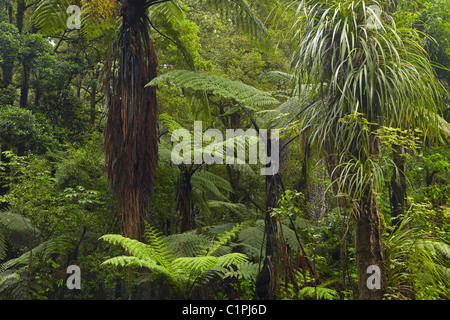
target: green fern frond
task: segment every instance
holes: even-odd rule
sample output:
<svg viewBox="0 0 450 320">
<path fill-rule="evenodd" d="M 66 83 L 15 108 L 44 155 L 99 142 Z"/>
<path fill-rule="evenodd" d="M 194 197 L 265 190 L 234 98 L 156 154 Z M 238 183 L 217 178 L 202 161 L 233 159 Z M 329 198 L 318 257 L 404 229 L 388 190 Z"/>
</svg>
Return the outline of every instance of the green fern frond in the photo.
<svg viewBox="0 0 450 320">
<path fill-rule="evenodd" d="M 8 285 L 7 283 L 11 281 L 15 282 L 19 280 L 20 280 L 20 276 L 18 273 L 14 272 L 6 275 L 0 275 L 0 288 L 4 287 Z"/>
<path fill-rule="evenodd" d="M 33 228 L 30 220 L 21 214 L 13 211 L 10 209 L 6 210 L 0 211 L 0 226 L 7 230 L 16 232 L 25 233 L 37 232 L 39 235 L 39 230 Z"/>
<path fill-rule="evenodd" d="M 157 255 L 154 257 L 157 262 L 166 267 L 168 267 L 175 258 L 175 256 L 171 248 L 164 235 L 153 227 L 146 223 L 145 233 L 144 234 L 149 246 L 151 246 Z"/>
<path fill-rule="evenodd" d="M 156 258 L 153 258 L 158 256 L 158 255 L 154 248 L 139 241 L 135 239 L 131 239 L 117 234 L 108 234 L 99 238 L 114 245 L 119 245 L 132 255 L 137 258 L 150 261 Z"/>
<path fill-rule="evenodd" d="M 175 131 L 177 130 L 184 129 L 181 125 L 174 120 L 171 116 L 166 113 L 163 113 L 159 115 L 159 119 L 162 124 L 167 128 L 169 133 L 171 134 Z"/>
<path fill-rule="evenodd" d="M 174 71 L 170 71 L 159 76 L 150 82 L 147 86 L 155 86 L 165 82 L 170 82 L 183 89 L 191 89 L 203 92 L 213 92 L 223 98 L 233 99 L 245 106 L 252 107 L 274 105 L 279 103 L 277 99 L 262 91 L 238 81 L 235 81 L 218 76 L 212 75 L 212 76 L 191 71 L 181 70 L 176 70 Z"/>
<path fill-rule="evenodd" d="M 429 256 L 442 261 L 450 261 L 450 246 L 447 244 L 443 242 L 430 239 L 425 239 L 417 241 L 417 247 L 421 249 L 423 251 L 421 252 L 426 252 Z"/>
<path fill-rule="evenodd" d="M 215 239 L 211 244 L 211 245 L 205 248 L 204 249 L 201 254 L 207 256 L 213 255 L 218 249 L 229 242 L 232 238 L 236 237 L 238 233 L 248 225 L 248 223 L 243 223 L 235 225 L 231 230 L 218 235 Z"/>
<path fill-rule="evenodd" d="M 207 205 L 211 208 L 216 209 L 220 208 L 224 208 L 231 211 L 236 213 L 240 213 L 245 212 L 246 209 L 247 211 L 247 207 L 244 204 L 238 203 L 224 202 L 226 201 L 209 200 L 211 201 L 207 201 Z"/>
<path fill-rule="evenodd" d="M 200 170 L 202 171 L 198 171 L 192 176 L 191 181 L 192 188 L 197 189 L 207 194 L 213 195 L 216 198 L 225 200 L 228 198 L 218 189 L 221 189 L 227 192 L 233 192 L 232 186 L 231 186 L 230 182 L 211 172 L 204 170 Z"/>
<path fill-rule="evenodd" d="M 70 0 L 43 0 L 38 2 L 38 4 L 33 16 L 35 26 L 39 28 L 41 33 L 48 36 L 54 35 L 62 32 L 67 29 L 67 20 L 69 16 L 66 11 L 68 7 L 72 4 Z"/>
<path fill-rule="evenodd" d="M 235 25 L 249 35 L 252 40 L 262 49 L 269 50 L 269 46 L 268 31 L 262 21 L 256 17 L 247 3 L 242 0 L 199 0 L 198 2 L 205 4 L 209 8 L 217 11 L 223 18 L 232 20 Z"/>
<path fill-rule="evenodd" d="M 189 270 L 193 273 L 201 273 L 210 268 L 216 265 L 218 258 L 210 256 L 202 256 L 198 257 L 182 257 L 175 259 L 173 263 L 175 268 L 181 268 L 179 269 Z"/>
<path fill-rule="evenodd" d="M 248 260 L 247 256 L 241 253 L 230 253 L 223 255 L 219 256 L 217 261 L 217 265 L 224 268 L 227 268 L 231 266 L 238 266 L 244 263 L 248 262 Z"/>
<path fill-rule="evenodd" d="M 304 299 L 308 299 L 327 300 L 336 300 L 340 297 L 339 296 L 338 292 L 335 290 L 318 286 L 319 287 L 306 287 L 302 288 L 299 292 L 299 296 L 303 298 Z"/>
<path fill-rule="evenodd" d="M 180 26 L 186 19 L 186 15 L 179 3 L 175 1 L 167 1 L 151 6 L 149 9 L 147 14 L 151 21 L 155 21 L 169 23 L 176 26 Z"/>
<path fill-rule="evenodd" d="M 255 248 L 257 255 L 259 256 L 261 248 L 265 248 L 264 231 L 264 220 L 258 220 L 252 225 L 247 227 L 240 232 L 238 238 L 238 243 L 246 245 L 251 248 Z"/>
<path fill-rule="evenodd" d="M 259 264 L 247 261 L 246 262 L 240 263 L 235 270 L 235 268 L 229 267 L 225 273 L 223 277 L 224 279 L 228 278 L 247 279 L 256 280 L 259 270 Z"/>
<path fill-rule="evenodd" d="M 215 267 L 219 267 L 226 268 L 232 265 L 236 266 L 247 261 L 247 257 L 245 255 L 238 253 L 232 253 L 224 255 L 218 257 L 207 255 L 209 256 L 191 257 L 185 257 L 177 258 L 173 263 L 175 268 L 181 268 L 187 270 L 191 270 L 194 274 L 198 273 L 202 273 L 209 269 Z"/>
<path fill-rule="evenodd" d="M 39 259 L 43 259 L 47 258 L 52 254 L 60 252 L 74 247 L 74 244 L 72 238 L 68 236 L 61 236 L 41 243 L 37 246 L 30 250 L 24 253 L 18 257 L 7 261 L 0 266 L 0 272 L 8 269 L 15 268 L 22 265 L 26 265 L 30 263 L 30 256 L 33 261 L 33 263 Z"/>
<path fill-rule="evenodd" d="M 118 267 L 118 266 L 125 267 L 131 266 L 138 267 L 145 267 L 153 272 L 168 278 L 169 279 L 174 276 L 174 272 L 158 264 L 150 259 L 140 259 L 136 257 L 132 256 L 117 256 L 119 257 L 114 257 L 105 261 L 100 265 L 112 265 Z"/>
<path fill-rule="evenodd" d="M 194 233 L 190 232 L 186 232 L 181 234 L 174 234 L 167 237 L 168 242 L 170 243 L 173 251 L 177 257 L 193 257 L 199 255 L 203 247 L 209 243 L 210 243 L 211 239 L 203 234 L 198 235 Z"/>
</svg>

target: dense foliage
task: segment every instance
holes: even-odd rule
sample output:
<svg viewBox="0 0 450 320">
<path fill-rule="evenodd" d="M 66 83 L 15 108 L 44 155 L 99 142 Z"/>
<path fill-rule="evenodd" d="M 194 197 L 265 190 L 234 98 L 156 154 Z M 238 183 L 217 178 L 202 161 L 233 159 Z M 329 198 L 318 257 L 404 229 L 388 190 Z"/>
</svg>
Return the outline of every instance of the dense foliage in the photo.
<svg viewBox="0 0 450 320">
<path fill-rule="evenodd" d="M 441 300 L 450 298 L 450 0 L 379 1 L 189 0 L 156 1 L 150 0 L 105 1 L 89 0 L 0 0 L 0 300 L 15 299 L 288 299 L 338 299 Z M 250 156 L 216 154 L 225 147 L 227 129 L 255 130 L 258 134 L 239 147 L 250 149 L 264 141 L 263 130 L 280 129 L 280 172 L 261 176 L 263 165 L 249 162 Z M 179 146 L 172 136 L 181 130 L 193 136 L 199 120 L 208 145 L 183 148 L 183 161 L 174 161 L 173 151 Z M 366 282 L 368 265 L 378 265 L 381 270 L 381 288 L 371 291 Z M 67 267 L 75 265 L 81 268 L 81 290 L 67 288 Z M 67 7 L 76 3 L 81 9 L 81 29 L 69 29 Z M 213 154 L 225 164 L 194 162 L 196 152 Z M 205 136 L 208 128 L 224 132 L 224 141 Z"/>
</svg>

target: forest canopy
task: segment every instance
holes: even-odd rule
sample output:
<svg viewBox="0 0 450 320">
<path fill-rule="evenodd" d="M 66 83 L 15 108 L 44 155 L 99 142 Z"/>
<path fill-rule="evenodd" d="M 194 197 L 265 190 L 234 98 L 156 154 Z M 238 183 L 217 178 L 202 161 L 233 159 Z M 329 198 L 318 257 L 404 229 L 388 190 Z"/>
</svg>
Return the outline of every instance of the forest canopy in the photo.
<svg viewBox="0 0 450 320">
<path fill-rule="evenodd" d="M 450 300 L 450 0 L 298 0 L 122 0 L 0 0 L 0 300 Z"/>
</svg>

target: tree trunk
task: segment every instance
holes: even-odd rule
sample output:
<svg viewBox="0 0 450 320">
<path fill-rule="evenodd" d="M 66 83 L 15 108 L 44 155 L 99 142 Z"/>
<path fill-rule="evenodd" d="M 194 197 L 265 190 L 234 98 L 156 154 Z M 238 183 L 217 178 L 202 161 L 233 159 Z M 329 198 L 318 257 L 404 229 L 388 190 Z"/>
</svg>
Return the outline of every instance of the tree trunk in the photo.
<svg viewBox="0 0 450 320">
<path fill-rule="evenodd" d="M 355 244 L 358 284 L 359 288 L 359 300 L 381 300 L 386 290 L 386 284 L 384 260 L 383 255 L 381 233 L 381 222 L 378 214 L 377 201 L 372 187 L 369 187 L 364 193 L 359 203 L 359 215 L 356 220 L 355 237 Z M 378 269 L 379 273 L 375 274 L 370 268 L 372 266 Z"/>
<path fill-rule="evenodd" d="M 192 172 L 190 171 L 180 173 L 177 190 L 177 202 L 178 210 L 180 210 L 181 215 L 182 219 L 180 232 L 182 233 L 187 231 L 192 228 L 191 216 L 192 208 L 192 189 L 191 182 Z"/>
<path fill-rule="evenodd" d="M 367 181 L 358 204 L 355 226 L 355 249 L 359 295 L 359 300 L 382 300 L 384 294 L 386 290 L 386 277 L 383 253 L 382 240 L 382 227 L 378 209 L 376 190 L 376 182 L 372 176 Z M 366 165 L 366 156 L 375 159 L 379 154 L 379 138 L 372 134 L 368 137 L 369 149 L 367 155 L 360 153 L 360 160 L 363 165 Z M 371 125 L 371 132 L 375 132 L 378 127 L 377 125 Z M 370 167 L 365 169 L 367 175 L 374 169 Z"/>
<path fill-rule="evenodd" d="M 276 175 L 266 175 L 266 182 L 265 229 L 266 244 L 264 264 L 257 278 L 255 286 L 255 290 L 259 298 L 263 300 L 271 300 L 275 298 L 275 293 L 278 280 L 277 278 L 276 263 L 275 256 L 277 252 L 277 231 L 276 218 L 271 215 L 273 208 L 278 207 L 278 202 L 280 197 L 280 193 L 283 189 L 282 179 L 279 173 L 274 174 Z M 267 152 L 270 152 L 272 142 L 269 136 L 267 138 Z"/>
<path fill-rule="evenodd" d="M 275 255 L 277 252 L 277 240 L 276 242 L 277 231 L 276 218 L 271 215 L 273 208 L 277 208 L 279 197 L 279 191 L 282 185 L 280 174 L 266 177 L 266 203 L 265 226 L 266 247 L 265 248 L 265 258 L 263 266 L 256 280 L 256 292 L 259 298 L 263 300 L 273 300 L 275 297 L 275 293 L 277 281 L 276 276 L 276 262 Z"/>
<path fill-rule="evenodd" d="M 310 152 L 311 147 L 309 139 L 309 132 L 307 132 L 300 137 L 302 157 L 301 161 L 302 165 L 301 174 L 299 179 L 297 183 L 297 190 L 303 194 L 304 198 L 299 201 L 300 207 L 304 210 L 305 218 L 307 213 L 311 219 L 311 211 L 307 210 L 311 200 L 310 192 L 311 190 L 309 163 L 311 150 Z"/>
<path fill-rule="evenodd" d="M 91 127 L 94 127 L 95 125 L 97 114 L 96 108 L 96 104 L 97 100 L 96 101 L 97 89 L 97 83 L 95 83 L 91 86 L 90 99 L 90 123 Z"/>
<path fill-rule="evenodd" d="M 0 87 L 0 88 L 5 89 L 12 83 L 13 75 L 13 66 L 11 65 L 4 65 L 2 66 L 3 80 Z M 13 102 L 9 102 L 11 103 L 6 103 L 9 104 L 13 104 Z"/>
<path fill-rule="evenodd" d="M 26 108 L 28 104 L 29 84 L 30 72 L 28 67 L 24 65 L 23 68 L 23 78 L 21 86 L 20 105 L 21 108 Z"/>
<path fill-rule="evenodd" d="M 153 184 L 158 160 L 157 107 L 156 87 L 144 87 L 157 76 L 157 57 L 149 33 L 144 0 L 131 0 L 125 2 L 121 10 L 122 22 L 119 39 L 120 56 L 116 89 L 111 89 L 111 67 L 105 80 L 106 88 L 105 94 L 108 101 L 108 116 L 105 131 L 105 151 L 108 176 L 111 182 L 113 191 L 118 201 L 123 220 L 123 231 L 125 236 L 138 239 L 142 236 L 143 226 L 153 189 Z"/>
<path fill-rule="evenodd" d="M 393 174 L 392 175 L 390 183 L 391 185 L 391 196 L 390 200 L 391 210 L 391 216 L 394 220 L 393 223 L 395 228 L 397 228 L 401 222 L 400 217 L 406 213 L 407 201 L 407 194 L 406 171 L 406 163 L 404 155 L 404 148 L 398 145 L 393 146 L 394 151 L 394 155 L 393 160 L 395 165 Z"/>
</svg>

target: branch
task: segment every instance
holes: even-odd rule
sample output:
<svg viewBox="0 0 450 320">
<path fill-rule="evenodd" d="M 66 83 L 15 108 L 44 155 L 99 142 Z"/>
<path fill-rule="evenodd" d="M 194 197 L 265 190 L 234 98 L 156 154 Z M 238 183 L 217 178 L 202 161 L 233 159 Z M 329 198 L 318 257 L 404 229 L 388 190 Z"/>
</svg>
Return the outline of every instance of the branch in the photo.
<svg viewBox="0 0 450 320">
<path fill-rule="evenodd" d="M 249 112 L 244 106 L 234 99 L 233 100 L 234 102 L 240 106 L 243 110 L 249 117 L 252 123 L 256 130 L 257 130 L 258 134 L 260 134 L 260 130 L 259 126 L 258 126 L 253 118 Z"/>
<path fill-rule="evenodd" d="M 284 144 L 283 145 L 280 150 L 280 153 L 282 153 L 285 148 L 293 141 L 297 138 L 307 130 L 308 130 L 312 127 L 308 126 L 304 128 L 298 133 L 298 134 L 290 139 Z"/>
<path fill-rule="evenodd" d="M 286 123 L 282 130 L 283 132 L 286 129 L 289 124 L 290 124 L 299 116 L 304 112 L 314 105 L 317 101 L 318 100 L 315 100 L 306 107 L 297 113 L 291 120 Z"/>
</svg>

